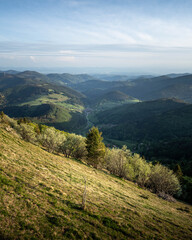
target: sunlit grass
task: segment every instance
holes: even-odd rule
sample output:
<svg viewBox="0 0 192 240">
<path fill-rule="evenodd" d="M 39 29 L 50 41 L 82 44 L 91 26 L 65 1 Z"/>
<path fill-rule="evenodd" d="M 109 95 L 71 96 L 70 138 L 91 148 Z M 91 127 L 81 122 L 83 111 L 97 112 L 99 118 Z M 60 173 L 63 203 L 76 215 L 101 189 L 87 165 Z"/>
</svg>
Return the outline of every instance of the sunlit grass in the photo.
<svg viewBox="0 0 192 240">
<path fill-rule="evenodd" d="M 113 108 L 119 106 L 121 106 L 125 104 L 132 104 L 140 102 L 140 100 L 136 99 L 127 99 L 129 100 L 119 101 L 104 101 L 97 105 L 96 107 L 96 111 L 101 111 Z"/>
<path fill-rule="evenodd" d="M 84 108 L 84 107 L 78 104 L 71 104 L 66 101 L 70 99 L 68 97 L 62 94 L 51 93 L 47 95 L 42 95 L 36 98 L 29 101 L 25 102 L 19 105 L 22 106 L 27 104 L 31 106 L 32 106 L 44 104 L 55 104 L 55 105 L 63 107 L 68 110 L 78 112 L 82 112 Z"/>
<path fill-rule="evenodd" d="M 192 239 L 192 206 L 179 202 L 171 203 L 163 200 L 146 190 L 141 189 L 131 182 L 119 179 L 104 172 L 91 168 L 80 162 L 74 160 L 51 154 L 43 150 L 39 147 L 23 141 L 14 132 L 9 133 L 1 127 L 0 135 L 0 239 L 113 239 Z M 87 198 L 85 211 L 81 209 L 81 205 L 84 186 L 84 177 L 87 181 Z"/>
</svg>

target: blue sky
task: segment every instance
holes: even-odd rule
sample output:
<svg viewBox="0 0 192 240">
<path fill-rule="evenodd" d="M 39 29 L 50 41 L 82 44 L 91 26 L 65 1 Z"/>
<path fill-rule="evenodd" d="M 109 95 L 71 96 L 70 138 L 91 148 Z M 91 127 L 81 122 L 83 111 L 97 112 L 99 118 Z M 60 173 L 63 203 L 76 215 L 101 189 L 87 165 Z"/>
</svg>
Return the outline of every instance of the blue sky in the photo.
<svg viewBox="0 0 192 240">
<path fill-rule="evenodd" d="M 114 71 L 149 73 L 184 72 L 192 72 L 192 1 L 190 0 L 82 0 L 0 0 L 0 69 L 11 68 L 44 68 L 77 69 L 85 71 L 91 69 L 100 69 Z"/>
</svg>

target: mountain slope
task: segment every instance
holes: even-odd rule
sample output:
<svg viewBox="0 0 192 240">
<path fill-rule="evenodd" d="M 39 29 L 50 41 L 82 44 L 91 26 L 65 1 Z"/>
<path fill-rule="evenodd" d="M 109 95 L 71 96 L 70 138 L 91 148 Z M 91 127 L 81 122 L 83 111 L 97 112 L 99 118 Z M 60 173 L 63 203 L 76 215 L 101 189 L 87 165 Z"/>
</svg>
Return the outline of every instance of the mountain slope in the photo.
<svg viewBox="0 0 192 240">
<path fill-rule="evenodd" d="M 83 101 L 85 97 L 80 93 L 68 87 L 64 86 L 59 86 L 48 82 L 48 76 L 44 75 L 37 72 L 29 71 L 25 71 L 14 75 L 10 74 L 6 74 L 0 77 L 0 110 L 8 114 L 12 117 L 29 117 L 38 122 L 49 124 L 56 126 L 61 129 L 66 129 L 69 131 L 74 130 L 81 128 L 85 124 L 86 126 L 86 120 L 83 114 L 79 114 L 83 111 L 84 106 Z"/>
<path fill-rule="evenodd" d="M 125 138 L 129 136 L 133 139 L 135 134 L 137 133 L 141 135 L 140 140 L 144 138 L 142 135 L 142 129 L 146 131 L 148 135 L 150 135 L 148 131 L 153 121 L 154 122 L 162 116 L 162 122 L 165 115 L 167 114 L 171 115 L 170 111 L 176 111 L 184 108 L 191 105 L 176 99 L 161 99 L 152 101 L 137 103 L 133 105 L 127 104 L 117 108 L 115 108 L 97 113 L 96 115 L 99 124 L 108 124 L 110 123 L 116 125 L 111 130 L 113 135 L 113 129 L 116 135 L 115 128 L 122 129 L 121 133 L 124 134 L 119 138 Z M 143 125 L 148 123 L 148 127 L 146 130 L 146 126 Z M 166 128 L 167 126 L 166 124 L 162 125 Z M 175 114 L 171 117 L 174 119 Z M 135 136 L 137 139 L 140 136 Z M 152 135 L 156 133 L 153 131 Z"/>
<path fill-rule="evenodd" d="M 162 76 L 148 79 L 138 79 L 134 81 L 130 82 L 134 85 L 125 87 L 124 89 L 122 88 L 118 89 L 121 91 L 121 90 L 130 95 L 140 99 L 143 100 L 152 100 L 162 98 L 173 98 L 173 97 L 181 99 L 187 101 L 191 103 L 192 101 L 192 75 L 187 75 L 176 77 L 174 78 L 168 75 L 164 75 L 166 76 Z"/>
<path fill-rule="evenodd" d="M 99 112 L 96 116 L 98 120 L 97 124 L 100 124 L 104 135 L 109 138 L 123 140 L 130 140 L 138 142 L 149 141 L 154 141 L 159 140 L 163 141 L 177 139 L 181 137 L 190 137 L 192 132 L 191 133 L 192 125 L 192 105 L 172 99 L 161 99 L 163 100 L 158 100 L 138 103 L 131 105 L 128 104 L 120 107 L 104 111 Z"/>
<path fill-rule="evenodd" d="M 20 71 L 12 70 L 8 70 L 4 71 L 0 71 L 0 75 L 3 74 L 3 75 L 8 74 L 18 74 L 19 72 Z"/>
<path fill-rule="evenodd" d="M 75 99 L 79 99 L 83 98 L 83 95 L 76 91 L 72 89 L 65 86 L 58 86 L 47 82 L 48 78 L 44 75 L 37 72 L 27 71 L 26 71 L 14 75 L 10 74 L 0 77 L 0 91 L 4 94 L 7 99 L 8 97 L 8 104 L 13 104 L 13 101 L 17 103 L 31 98 L 32 97 L 38 97 L 38 95 L 44 94 L 46 95 L 53 92 L 57 93 L 61 93 L 68 97 L 70 97 L 72 101 L 75 101 Z"/>
<path fill-rule="evenodd" d="M 105 95 L 101 97 L 100 101 L 106 100 L 107 101 L 123 101 L 132 99 L 134 98 L 130 97 L 124 93 L 123 93 L 119 91 L 112 91 L 105 94 Z"/>
<path fill-rule="evenodd" d="M 113 90 L 115 91 L 107 91 L 101 95 L 95 98 L 95 100 L 93 97 L 93 105 L 96 110 L 99 111 L 112 108 L 114 107 L 123 105 L 128 103 L 129 104 L 139 102 L 139 100 L 127 95 L 128 94 L 122 93 L 124 92 L 117 91 Z"/>
<path fill-rule="evenodd" d="M 4 108 L 3 111 L 11 117 L 20 118 L 25 117 L 29 118 L 38 123 L 54 126 L 62 130 L 65 130 L 72 131 L 77 128 L 81 128 L 86 122 L 84 118 L 80 113 L 76 112 L 71 112 L 67 109 L 57 105 L 53 104 L 49 104 L 31 105 L 15 106 L 9 106 Z"/>
<path fill-rule="evenodd" d="M 86 96 L 91 97 L 89 94 L 89 91 L 94 92 L 94 88 L 95 90 L 94 95 L 99 95 L 101 91 L 120 91 L 128 95 L 143 101 L 149 100 L 153 100 L 161 98 L 171 98 L 175 97 L 186 101 L 192 103 L 192 74 L 186 75 L 167 75 L 156 77 L 145 78 L 141 77 L 137 79 L 130 81 L 131 80 L 125 81 L 103 81 L 99 80 L 91 81 L 86 81 L 82 83 L 75 84 L 71 87 L 81 92 L 85 93 Z"/>
<path fill-rule="evenodd" d="M 0 239 L 15 239 L 160 239 L 187 239 L 191 239 L 192 235 L 192 229 L 191 225 L 192 217 L 192 207 L 183 203 L 177 202 L 171 203 L 163 200 L 148 191 L 140 189 L 133 183 L 116 178 L 105 173 L 91 168 L 83 164 L 76 161 L 51 154 L 34 145 L 23 141 L 10 129 L 5 130 L 6 126 L 1 125 L 0 132 L 1 159 L 0 164 L 0 184 L 1 188 L 0 195 Z M 81 207 L 82 197 L 85 185 L 84 178 L 87 180 L 87 196 L 86 209 L 82 211 Z"/>
</svg>

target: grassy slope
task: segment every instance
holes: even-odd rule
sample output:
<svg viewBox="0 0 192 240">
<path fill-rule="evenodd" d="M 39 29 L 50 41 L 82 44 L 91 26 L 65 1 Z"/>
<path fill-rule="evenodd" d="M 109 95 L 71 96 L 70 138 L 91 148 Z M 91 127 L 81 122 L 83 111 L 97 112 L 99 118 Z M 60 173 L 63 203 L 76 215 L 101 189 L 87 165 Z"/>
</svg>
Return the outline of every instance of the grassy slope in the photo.
<svg viewBox="0 0 192 240">
<path fill-rule="evenodd" d="M 12 133 L 0 128 L 0 235 L 0 239 L 159 239 L 192 239 L 192 207 L 188 205 L 178 202 L 170 203 L 159 198 L 155 195 L 145 190 L 140 189 L 133 183 L 124 181 L 100 171 L 96 170 L 76 161 L 51 154 L 32 144 L 25 142 Z M 84 187 L 84 176 L 87 181 L 87 201 L 85 210 L 80 209 Z"/>
<path fill-rule="evenodd" d="M 127 104 L 135 103 L 139 102 L 139 100 L 129 96 L 119 91 L 110 91 L 112 92 L 107 92 L 107 93 L 102 95 L 96 99 L 94 104 L 95 106 L 96 111 L 100 111 L 109 109 L 119 106 L 117 107 Z"/>
</svg>

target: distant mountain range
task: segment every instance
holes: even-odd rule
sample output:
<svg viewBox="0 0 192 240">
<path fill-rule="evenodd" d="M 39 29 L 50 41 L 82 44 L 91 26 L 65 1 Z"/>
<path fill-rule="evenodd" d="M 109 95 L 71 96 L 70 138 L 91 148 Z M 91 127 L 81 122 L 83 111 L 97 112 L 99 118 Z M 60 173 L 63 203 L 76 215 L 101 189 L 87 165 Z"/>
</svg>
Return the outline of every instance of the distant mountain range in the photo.
<svg viewBox="0 0 192 240">
<path fill-rule="evenodd" d="M 7 74 L 18 74 L 19 72 L 20 71 L 12 70 L 8 70 L 4 71 L 0 71 L 0 73 Z"/>
<path fill-rule="evenodd" d="M 11 78 L 14 84 L 20 82 L 20 84 L 32 84 L 33 81 L 42 83 L 42 81 L 50 84 L 56 88 L 56 86 L 69 87 L 77 91 L 82 93 L 91 99 L 100 96 L 109 92 L 119 91 L 131 97 L 133 97 L 143 101 L 149 100 L 153 100 L 163 98 L 176 98 L 181 99 L 187 102 L 192 102 L 192 74 L 187 73 L 181 74 L 168 74 L 163 76 L 155 77 L 151 76 L 147 76 L 130 77 L 126 75 L 112 75 L 108 74 L 104 75 L 97 74 L 92 76 L 87 74 L 70 74 L 66 73 L 60 74 L 47 74 L 47 75 L 32 71 L 18 72 L 14 70 L 10 70 L 6 71 L 0 71 L 0 78 L 10 79 L 8 84 L 11 84 Z"/>
<path fill-rule="evenodd" d="M 61 74 L 57 74 L 57 73 L 55 74 L 49 74 L 46 76 L 50 79 L 48 81 L 54 84 L 67 85 L 72 86 L 70 85 L 75 84 L 88 81 L 96 80 L 97 79 L 87 74 L 80 74 L 74 75 L 66 73 Z"/>
<path fill-rule="evenodd" d="M 89 97 L 89 92 L 94 92 L 93 96 L 97 96 L 107 92 L 117 90 L 126 94 L 133 97 L 143 101 L 149 100 L 153 100 L 161 98 L 178 98 L 186 101 L 187 102 L 192 102 L 192 75 L 188 74 L 177 77 L 173 77 L 173 73 L 172 76 L 167 75 L 158 77 L 150 78 L 139 78 L 132 81 L 111 81 L 113 82 L 98 80 L 88 81 L 75 84 L 71 86 L 78 91 L 82 92 L 84 94 Z"/>
</svg>

